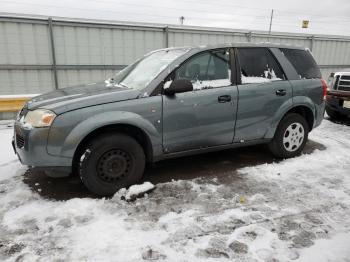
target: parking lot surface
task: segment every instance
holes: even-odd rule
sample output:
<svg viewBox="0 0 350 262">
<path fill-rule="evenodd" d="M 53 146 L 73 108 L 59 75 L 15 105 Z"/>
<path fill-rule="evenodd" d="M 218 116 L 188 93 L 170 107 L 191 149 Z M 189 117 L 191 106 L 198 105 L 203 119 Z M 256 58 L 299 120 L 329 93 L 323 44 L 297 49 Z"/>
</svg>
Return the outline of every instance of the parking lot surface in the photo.
<svg viewBox="0 0 350 262">
<path fill-rule="evenodd" d="M 85 189 L 77 176 L 55 179 L 46 177 L 42 172 L 21 166 L 13 152 L 10 143 L 12 129 L 2 125 L 0 129 L 0 140 L 2 147 L 0 153 L 0 260 L 16 261 L 53 261 L 57 260 L 110 261 L 139 261 L 145 260 L 174 261 L 337 261 L 350 261 L 350 121 L 346 120 L 336 123 L 324 120 L 321 126 L 311 133 L 306 148 L 301 156 L 286 160 L 276 160 L 263 145 L 164 161 L 148 167 L 144 179 L 156 185 L 156 190 L 133 202 L 122 201 L 119 193 L 109 199 L 96 198 Z"/>
</svg>

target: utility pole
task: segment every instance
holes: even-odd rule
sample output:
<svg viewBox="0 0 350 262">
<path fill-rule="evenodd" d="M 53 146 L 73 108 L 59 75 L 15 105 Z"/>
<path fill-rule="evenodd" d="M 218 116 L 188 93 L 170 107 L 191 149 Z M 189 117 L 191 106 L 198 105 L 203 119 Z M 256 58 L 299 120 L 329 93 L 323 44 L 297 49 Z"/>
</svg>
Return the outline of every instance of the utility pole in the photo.
<svg viewBox="0 0 350 262">
<path fill-rule="evenodd" d="M 180 16 L 179 18 L 181 26 L 182 25 L 184 24 L 185 17 L 184 16 Z"/>
<path fill-rule="evenodd" d="M 272 25 L 273 19 L 274 10 L 272 8 L 271 13 L 270 21 L 269 30 L 269 34 L 271 34 Z"/>
</svg>

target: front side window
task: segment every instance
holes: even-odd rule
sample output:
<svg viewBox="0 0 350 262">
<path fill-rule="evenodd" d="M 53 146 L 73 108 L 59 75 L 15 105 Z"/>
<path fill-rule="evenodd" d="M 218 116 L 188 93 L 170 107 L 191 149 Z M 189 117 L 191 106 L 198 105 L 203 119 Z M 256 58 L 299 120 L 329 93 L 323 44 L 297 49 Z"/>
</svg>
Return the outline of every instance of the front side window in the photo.
<svg viewBox="0 0 350 262">
<path fill-rule="evenodd" d="M 184 63 L 180 67 L 175 73 L 175 80 L 180 79 L 186 79 L 192 82 L 194 90 L 198 90 L 214 88 L 220 87 L 227 86 L 231 85 L 231 77 L 230 62 L 229 57 L 230 57 L 228 49 L 221 49 L 219 50 L 214 50 L 203 52 L 199 54 L 195 55 Z"/>
<path fill-rule="evenodd" d="M 240 65 L 241 73 L 241 80 L 242 84 L 259 83 L 269 82 L 282 80 L 286 79 L 280 67 L 277 63 L 275 59 L 269 51 L 265 48 L 238 48 L 238 57 Z"/>
</svg>

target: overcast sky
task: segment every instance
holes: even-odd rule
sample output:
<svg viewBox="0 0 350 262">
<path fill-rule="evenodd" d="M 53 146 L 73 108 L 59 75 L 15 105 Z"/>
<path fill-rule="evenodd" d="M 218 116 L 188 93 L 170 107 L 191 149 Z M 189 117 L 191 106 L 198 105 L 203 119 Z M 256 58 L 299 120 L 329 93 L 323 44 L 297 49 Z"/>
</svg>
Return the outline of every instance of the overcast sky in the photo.
<svg viewBox="0 0 350 262">
<path fill-rule="evenodd" d="M 170 24 L 180 24 L 179 17 L 185 16 L 184 25 L 219 27 L 235 29 L 268 30 L 270 19 L 271 9 L 274 9 L 274 17 L 272 27 L 272 31 L 313 33 L 318 34 L 350 35 L 350 0 L 324 0 L 320 1 L 312 0 L 267 0 L 263 1 L 257 0 L 246 0 L 242 1 L 228 0 L 150 0 L 53 0 L 0 0 L 0 12 L 5 12 L 67 17 L 101 19 L 138 22 L 144 22 Z M 310 20 L 308 29 L 301 29 L 302 20 Z"/>
</svg>

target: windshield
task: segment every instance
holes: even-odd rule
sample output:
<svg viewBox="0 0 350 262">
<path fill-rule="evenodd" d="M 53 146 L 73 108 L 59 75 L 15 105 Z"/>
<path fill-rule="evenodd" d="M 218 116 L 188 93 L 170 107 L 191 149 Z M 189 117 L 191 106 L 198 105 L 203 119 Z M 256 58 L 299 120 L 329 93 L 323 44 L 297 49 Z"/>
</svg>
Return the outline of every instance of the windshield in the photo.
<svg viewBox="0 0 350 262">
<path fill-rule="evenodd" d="M 109 84 L 116 86 L 122 86 L 135 89 L 140 90 L 144 88 L 168 66 L 174 60 L 188 51 L 188 49 L 170 49 L 168 50 L 164 50 L 156 51 L 147 55 L 143 58 L 130 65 L 118 73 L 113 79 L 107 80 Z"/>
</svg>

